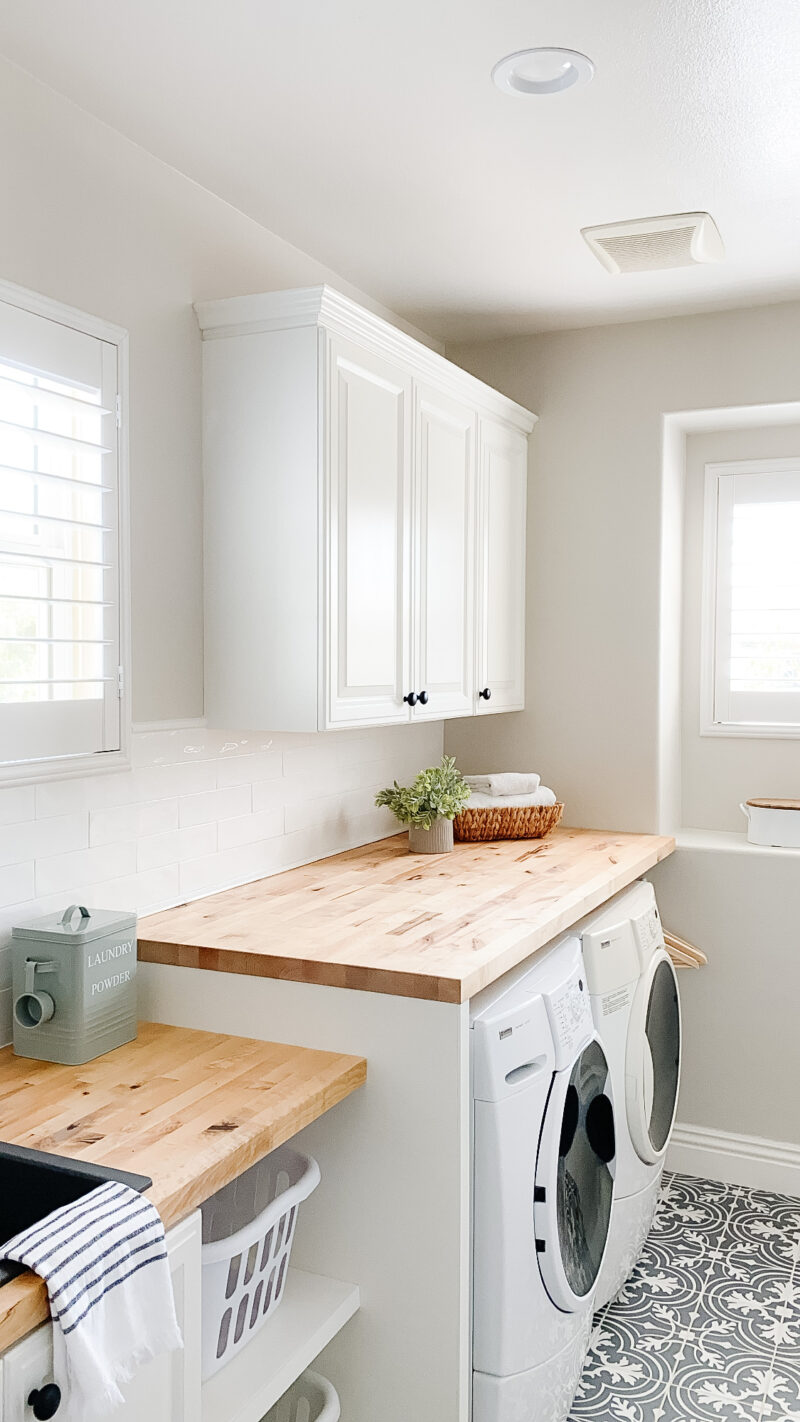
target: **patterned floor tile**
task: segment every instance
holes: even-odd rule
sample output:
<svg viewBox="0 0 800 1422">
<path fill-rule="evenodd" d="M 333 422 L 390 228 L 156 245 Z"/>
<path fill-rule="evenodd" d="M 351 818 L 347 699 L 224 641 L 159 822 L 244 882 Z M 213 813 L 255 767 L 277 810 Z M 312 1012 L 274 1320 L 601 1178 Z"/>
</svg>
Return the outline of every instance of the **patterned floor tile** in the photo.
<svg viewBox="0 0 800 1422">
<path fill-rule="evenodd" d="M 618 1299 L 599 1316 L 570 1422 L 593 1419 L 604 1422 L 800 1422 L 800 1200 L 687 1177 L 664 1175 L 664 1193 L 641 1259 Z"/>
<path fill-rule="evenodd" d="M 647 1321 L 640 1319 L 628 1326 L 606 1316 L 597 1333 L 584 1370 L 572 1411 L 572 1419 L 618 1419 L 622 1422 L 641 1422 L 655 1415 L 655 1410 L 665 1393 L 680 1352 L 680 1342 L 671 1329 L 659 1326 L 658 1320 Z"/>
<path fill-rule="evenodd" d="M 780 1350 L 771 1367 L 765 1387 L 760 1422 L 800 1422 L 800 1359 L 796 1353 L 793 1358 L 782 1357 Z"/>
<path fill-rule="evenodd" d="M 689 1345 L 683 1360 L 676 1370 L 666 1392 L 664 1418 L 687 1418 L 694 1422 L 759 1422 L 762 1401 L 770 1376 L 770 1356 L 739 1356 L 727 1359 L 723 1371 L 717 1365 L 704 1361 L 696 1348 Z"/>
<path fill-rule="evenodd" d="M 746 1271 L 770 1264 L 789 1274 L 800 1260 L 800 1201 L 786 1202 L 785 1197 L 764 1197 L 755 1205 L 746 1200 L 731 1213 L 719 1253 L 728 1263 L 729 1267 Z M 771 1205 L 766 1202 L 771 1199 L 775 1202 Z"/>
<path fill-rule="evenodd" d="M 760 1351 L 782 1347 L 796 1349 L 800 1359 L 800 1283 L 774 1267 L 749 1269 L 742 1278 L 738 1271 L 731 1273 L 722 1262 L 717 1261 L 704 1289 L 693 1324 L 693 1331 L 709 1336 L 724 1350 L 726 1341 L 736 1348 L 752 1347 Z"/>
</svg>

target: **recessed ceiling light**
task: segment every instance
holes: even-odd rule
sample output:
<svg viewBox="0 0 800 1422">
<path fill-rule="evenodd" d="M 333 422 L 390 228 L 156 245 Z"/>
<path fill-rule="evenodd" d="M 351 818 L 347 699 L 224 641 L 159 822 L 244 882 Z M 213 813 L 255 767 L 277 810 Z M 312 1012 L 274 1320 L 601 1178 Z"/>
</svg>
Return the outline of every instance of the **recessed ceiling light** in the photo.
<svg viewBox="0 0 800 1422">
<path fill-rule="evenodd" d="M 541 47 L 519 51 L 509 55 L 499 61 L 492 71 L 492 79 L 500 91 L 518 96 L 545 95 L 561 92 L 577 85 L 588 83 L 594 75 L 594 64 L 586 55 L 569 49 L 549 47 Z"/>
</svg>

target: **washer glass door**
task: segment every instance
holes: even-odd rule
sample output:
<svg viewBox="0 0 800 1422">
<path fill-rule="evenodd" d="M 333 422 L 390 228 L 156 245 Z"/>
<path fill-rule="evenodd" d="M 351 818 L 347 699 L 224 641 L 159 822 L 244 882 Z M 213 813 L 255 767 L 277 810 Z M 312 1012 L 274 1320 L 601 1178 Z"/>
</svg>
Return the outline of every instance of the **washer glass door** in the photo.
<svg viewBox="0 0 800 1422">
<path fill-rule="evenodd" d="M 545 1287 L 556 1306 L 575 1312 L 595 1285 L 604 1256 L 611 1215 L 615 1148 L 614 1116 L 608 1065 L 599 1041 L 594 1037 L 569 1069 L 555 1074 L 542 1129 L 537 1165 L 534 1212 L 537 1255 Z"/>
</svg>

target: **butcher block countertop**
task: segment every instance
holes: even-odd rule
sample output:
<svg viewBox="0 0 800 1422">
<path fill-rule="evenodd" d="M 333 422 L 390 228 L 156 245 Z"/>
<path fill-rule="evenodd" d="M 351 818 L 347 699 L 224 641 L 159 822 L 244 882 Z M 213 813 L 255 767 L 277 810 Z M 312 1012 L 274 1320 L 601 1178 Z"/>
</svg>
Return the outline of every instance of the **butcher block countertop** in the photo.
<svg viewBox="0 0 800 1422">
<path fill-rule="evenodd" d="M 409 853 L 405 833 L 144 918 L 139 925 L 139 958 L 147 962 L 344 987 L 454 1003 L 464 1002 L 673 852 L 675 840 L 662 836 L 559 828 L 544 839 L 457 844 L 453 853 L 429 856 Z"/>
<path fill-rule="evenodd" d="M 197 1208 L 205 1199 L 358 1088 L 367 1078 L 364 1058 L 150 1023 L 140 1023 L 138 1039 L 82 1066 L 62 1066 L 14 1056 L 10 1047 L 0 1050 L 0 1140 L 146 1175 L 154 1181 L 147 1193 L 168 1228 Z M 49 1317 L 44 1282 L 27 1272 L 0 1287 L 0 1352 Z"/>
</svg>

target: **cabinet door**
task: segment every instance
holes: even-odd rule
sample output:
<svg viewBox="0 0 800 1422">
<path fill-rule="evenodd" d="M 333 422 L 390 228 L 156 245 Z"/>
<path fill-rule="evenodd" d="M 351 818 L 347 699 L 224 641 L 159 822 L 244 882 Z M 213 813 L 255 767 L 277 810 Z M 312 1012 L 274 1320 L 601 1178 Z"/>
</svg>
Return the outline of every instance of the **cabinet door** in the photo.
<svg viewBox="0 0 800 1422">
<path fill-rule="evenodd" d="M 477 624 L 478 628 L 478 662 L 475 706 L 479 714 L 524 709 L 525 590 L 525 532 L 527 476 L 527 440 L 524 433 L 492 421 L 481 421 L 479 495 Z"/>
<path fill-rule="evenodd" d="M 332 727 L 403 722 L 410 717 L 403 696 L 409 689 L 410 574 L 411 378 L 403 369 L 348 341 L 331 337 L 327 345 L 326 460 L 327 526 L 327 651 L 325 724 Z"/>
<path fill-rule="evenodd" d="M 415 386 L 414 569 L 414 612 L 412 624 L 414 691 L 427 693 L 427 703 L 416 702 L 414 719 L 470 715 L 474 705 L 475 476 L 477 421 L 474 410 L 426 385 Z"/>
<path fill-rule="evenodd" d="M 177 1313 L 184 1340 L 183 1350 L 160 1357 L 145 1365 L 124 1389 L 125 1403 L 113 1413 L 114 1422 L 197 1422 L 200 1414 L 200 1217 L 198 1212 L 169 1232 L 167 1240 Z M 33 1413 L 26 1403 L 31 1392 L 53 1381 L 52 1325 L 48 1322 L 9 1349 L 0 1360 L 0 1422 L 30 1422 Z"/>
</svg>

